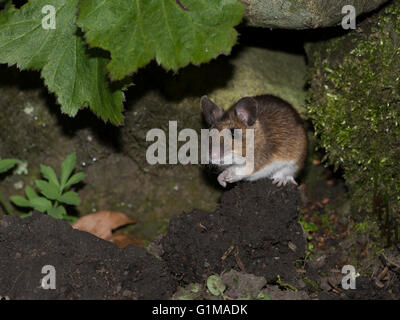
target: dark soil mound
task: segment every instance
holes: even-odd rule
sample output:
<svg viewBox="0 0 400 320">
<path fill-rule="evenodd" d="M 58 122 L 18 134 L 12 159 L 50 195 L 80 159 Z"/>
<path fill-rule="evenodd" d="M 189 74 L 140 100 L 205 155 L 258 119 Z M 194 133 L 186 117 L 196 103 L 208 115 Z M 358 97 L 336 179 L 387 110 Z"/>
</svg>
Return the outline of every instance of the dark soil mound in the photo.
<svg viewBox="0 0 400 320">
<path fill-rule="evenodd" d="M 218 274 L 225 270 L 229 271 L 231 268 L 264 277 L 270 282 L 276 280 L 279 274 L 282 281 L 293 283 L 297 278 L 295 263 L 305 255 L 305 240 L 302 229 L 298 222 L 298 208 L 301 202 L 297 187 L 290 185 L 279 188 L 273 185 L 270 180 L 265 179 L 251 183 L 247 182 L 241 183 L 223 194 L 220 208 L 211 213 L 198 210 L 172 218 L 165 235 L 160 241 L 163 251 L 162 258 L 167 262 L 168 266 L 178 279 L 182 279 L 186 282 L 200 281 L 210 274 Z"/>
<path fill-rule="evenodd" d="M 176 288 L 174 283 L 168 276 L 163 262 L 147 253 L 144 249 L 130 246 L 123 250 L 111 243 L 100 239 L 88 233 L 72 229 L 66 222 L 54 219 L 42 214 L 34 214 L 31 218 L 21 219 L 14 217 L 7 217 L 0 221 L 0 296 L 7 296 L 11 299 L 165 299 L 170 297 Z M 40 288 L 41 279 L 47 275 L 41 273 L 44 265 L 51 265 L 55 267 L 56 273 L 56 290 L 47 290 Z"/>
<path fill-rule="evenodd" d="M 305 289 L 296 268 L 296 261 L 302 259 L 305 253 L 305 240 L 302 229 L 298 222 L 300 196 L 296 186 L 276 187 L 268 179 L 251 183 L 241 183 L 224 193 L 220 208 L 213 212 L 195 210 L 187 214 L 181 214 L 171 220 L 166 233 L 154 247 L 165 261 L 158 259 L 141 248 L 131 246 L 121 249 L 109 242 L 100 239 L 88 233 L 72 229 L 65 221 L 57 220 L 42 214 L 35 214 L 29 218 L 7 217 L 0 221 L 0 296 L 12 299 L 170 299 L 179 285 L 192 282 L 204 283 L 204 279 L 213 274 L 220 274 L 231 269 L 264 277 L 267 282 L 274 283 L 279 275 L 283 286 L 287 283 Z M 394 297 L 376 286 L 373 280 L 362 277 L 357 278 L 357 290 L 340 290 L 341 294 L 334 293 L 321 277 L 321 272 L 328 276 L 330 271 L 341 267 L 332 262 L 326 263 L 321 267 L 317 260 L 307 270 L 306 277 L 322 288 L 314 298 L 325 299 L 389 299 Z M 45 290 L 39 285 L 46 274 L 42 274 L 42 268 L 47 265 L 54 266 L 56 271 L 56 290 Z M 308 297 L 304 291 L 298 291 L 298 297 L 276 287 L 274 298 L 303 299 Z M 331 280 L 339 289 L 341 278 L 337 280 Z"/>
</svg>

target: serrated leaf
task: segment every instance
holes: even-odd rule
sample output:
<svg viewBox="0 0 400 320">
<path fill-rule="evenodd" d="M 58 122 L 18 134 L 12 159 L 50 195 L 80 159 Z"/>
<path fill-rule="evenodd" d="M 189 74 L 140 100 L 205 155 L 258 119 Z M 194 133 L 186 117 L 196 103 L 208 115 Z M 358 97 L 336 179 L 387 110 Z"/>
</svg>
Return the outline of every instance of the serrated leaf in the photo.
<svg viewBox="0 0 400 320">
<path fill-rule="evenodd" d="M 25 190 L 25 194 L 26 194 L 28 199 L 31 200 L 38 197 L 38 195 L 32 187 L 28 186 L 26 186 Z"/>
<path fill-rule="evenodd" d="M 48 210 L 52 207 L 52 202 L 47 199 L 43 197 L 38 197 L 31 200 L 30 201 L 31 204 L 34 209 L 42 213 Z"/>
<path fill-rule="evenodd" d="M 58 186 L 59 186 L 59 184 L 55 171 L 50 166 L 42 165 L 41 163 L 40 168 L 41 174 L 50 182 Z"/>
<path fill-rule="evenodd" d="M 80 205 L 80 201 L 79 197 L 77 193 L 72 191 L 68 191 L 70 192 L 67 192 L 61 196 L 60 196 L 56 199 L 61 202 L 65 203 L 69 205 L 76 205 L 74 206 Z"/>
<path fill-rule="evenodd" d="M 9 170 L 15 166 L 19 161 L 20 160 L 14 159 L 1 159 L 0 162 L 0 174 L 5 172 Z"/>
<path fill-rule="evenodd" d="M 61 166 L 61 185 L 63 189 L 67 181 L 75 167 L 76 163 L 76 155 L 77 154 L 73 153 L 69 155 L 68 155 L 62 163 Z"/>
<path fill-rule="evenodd" d="M 41 193 L 47 198 L 53 200 L 55 200 L 60 196 L 59 191 L 59 187 L 54 184 L 53 183 L 42 180 L 36 180 L 35 183 L 38 188 L 39 188 Z"/>
<path fill-rule="evenodd" d="M 104 120 L 108 120 L 115 124 L 122 123 L 123 93 L 120 87 L 112 88 L 107 79 L 107 73 L 106 66 L 109 61 L 104 51 L 87 49 L 76 25 L 77 6 L 78 0 L 31 0 L 19 9 L 9 4 L 0 13 L 0 63 L 6 63 L 11 66 L 15 64 L 21 69 L 28 69 L 41 70 L 41 75 L 48 89 L 56 95 L 58 103 L 62 106 L 60 111 L 74 117 L 81 107 L 88 106 L 97 115 Z M 43 29 L 42 20 L 48 13 L 42 13 L 42 9 L 49 4 L 55 8 L 56 20 L 55 29 Z"/>
<path fill-rule="evenodd" d="M 67 182 L 64 186 L 64 189 L 67 189 L 73 185 L 78 183 L 83 180 L 86 176 L 86 174 L 82 172 L 81 172 L 74 174 Z"/>
<path fill-rule="evenodd" d="M 25 198 L 21 196 L 11 196 L 10 198 L 11 202 L 18 206 L 23 207 L 32 207 L 31 202 Z"/>
<path fill-rule="evenodd" d="M 112 60 L 108 66 L 112 80 L 119 80 L 136 71 L 154 59 L 166 69 L 175 71 L 191 63 L 198 65 L 214 58 L 223 53 L 228 54 L 236 41 L 237 33 L 233 27 L 241 21 L 245 9 L 244 5 L 236 0 L 130 0 L 110 1 L 86 0 L 79 3 L 80 10 L 77 24 L 85 31 L 85 38 L 91 46 L 98 47 L 110 51 Z"/>
</svg>

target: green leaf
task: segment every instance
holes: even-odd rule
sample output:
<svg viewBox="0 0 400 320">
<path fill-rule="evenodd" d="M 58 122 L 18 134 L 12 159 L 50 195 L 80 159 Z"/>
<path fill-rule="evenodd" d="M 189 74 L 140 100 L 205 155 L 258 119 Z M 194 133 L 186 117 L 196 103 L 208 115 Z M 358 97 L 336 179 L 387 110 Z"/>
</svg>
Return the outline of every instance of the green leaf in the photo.
<svg viewBox="0 0 400 320">
<path fill-rule="evenodd" d="M 68 155 L 62 163 L 61 166 L 61 185 L 63 189 L 67 181 L 75 167 L 76 161 L 76 155 L 77 154 L 73 153 L 69 155 Z"/>
<path fill-rule="evenodd" d="M 42 180 L 36 180 L 35 182 L 36 186 L 40 189 L 41 193 L 47 198 L 52 200 L 56 200 L 60 195 L 59 191 L 59 187 L 53 183 Z"/>
<path fill-rule="evenodd" d="M 32 187 L 28 186 L 26 186 L 25 190 L 25 194 L 26 194 L 29 200 L 31 200 L 38 197 L 38 195 Z"/>
<path fill-rule="evenodd" d="M 62 206 L 56 206 L 58 207 L 53 207 L 47 210 L 48 215 L 54 218 L 58 219 L 62 219 L 67 213 L 64 207 Z"/>
<path fill-rule="evenodd" d="M 80 205 L 80 199 L 77 193 L 75 192 L 70 191 L 57 198 L 58 201 L 65 203 L 69 205 L 76 205 L 74 206 Z"/>
<path fill-rule="evenodd" d="M 6 63 L 11 66 L 16 64 L 20 69 L 28 69 L 41 70 L 41 75 L 50 92 L 54 92 L 61 107 L 61 111 L 73 117 L 81 107 L 88 106 L 97 115 L 104 120 L 108 120 L 115 124 L 120 124 L 123 119 L 122 112 L 124 95 L 121 89 L 123 85 L 115 84 L 112 88 L 108 81 L 106 66 L 109 61 L 106 52 L 99 50 L 91 50 L 87 49 L 76 25 L 77 6 L 78 0 L 31 0 L 18 10 L 9 2 L 4 10 L 0 11 L 0 63 Z M 49 4 L 55 8 L 56 20 L 55 29 L 43 29 L 42 21 L 49 13 L 42 13 L 42 9 Z"/>
<path fill-rule="evenodd" d="M 66 190 L 73 185 L 76 184 L 86 178 L 86 174 L 82 172 L 77 172 L 79 173 L 75 173 L 68 181 L 65 185 L 64 188 Z"/>
<path fill-rule="evenodd" d="M 78 219 L 77 217 L 66 215 L 64 215 L 63 218 L 65 220 L 71 225 L 73 225 Z"/>
<path fill-rule="evenodd" d="M 19 161 L 20 160 L 14 159 L 3 159 L 1 160 L 0 161 L 0 174 L 5 172 L 9 170 L 15 166 Z"/>
<path fill-rule="evenodd" d="M 19 217 L 23 219 L 28 217 L 32 216 L 32 212 L 33 214 L 32 210 L 31 212 L 23 214 L 22 213 Z"/>
<path fill-rule="evenodd" d="M 207 287 L 211 294 L 215 295 L 216 296 L 222 295 L 226 288 L 225 284 L 223 283 L 221 278 L 220 277 L 216 275 L 211 275 L 213 276 L 209 276 L 207 280 Z"/>
<path fill-rule="evenodd" d="M 58 186 L 59 186 L 59 184 L 55 171 L 49 166 L 44 165 L 40 165 L 40 170 L 43 176 L 50 182 Z"/>
<path fill-rule="evenodd" d="M 31 200 L 30 201 L 31 204 L 34 209 L 42 213 L 48 210 L 52 207 L 52 202 L 47 199 L 43 197 L 39 197 Z"/>
<path fill-rule="evenodd" d="M 191 63 L 198 65 L 214 58 L 221 54 L 229 54 L 233 45 L 236 43 L 237 33 L 233 27 L 240 22 L 245 10 L 245 6 L 237 0 L 132 0 L 108 1 L 86 0 L 79 3 L 80 10 L 77 24 L 85 31 L 85 38 L 91 46 L 98 47 L 110 51 L 112 60 L 107 67 L 112 80 L 120 80 L 144 66 L 154 59 L 166 69 L 175 71 Z"/>
<path fill-rule="evenodd" d="M 86 176 L 86 174 L 81 172 L 74 174 L 68 181 L 65 185 L 64 188 L 66 190 L 73 185 L 78 183 L 83 180 Z"/>
<path fill-rule="evenodd" d="M 10 198 L 11 202 L 18 206 L 23 207 L 32 207 L 31 202 L 25 198 L 21 196 L 11 196 Z"/>
<path fill-rule="evenodd" d="M 271 297 L 267 294 L 262 291 L 261 291 L 256 298 L 256 300 L 271 300 Z"/>
</svg>

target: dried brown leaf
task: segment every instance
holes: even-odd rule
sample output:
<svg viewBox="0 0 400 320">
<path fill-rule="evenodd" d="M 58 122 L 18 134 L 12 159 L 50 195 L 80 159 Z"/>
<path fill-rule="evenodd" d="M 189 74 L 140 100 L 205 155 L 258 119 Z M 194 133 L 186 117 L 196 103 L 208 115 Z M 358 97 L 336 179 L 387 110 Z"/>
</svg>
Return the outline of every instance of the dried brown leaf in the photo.
<svg viewBox="0 0 400 320">
<path fill-rule="evenodd" d="M 125 225 L 135 223 L 136 221 L 129 218 L 124 214 L 119 212 L 109 211 L 100 211 L 98 212 L 89 214 L 82 217 L 76 222 L 73 224 L 73 228 L 83 231 L 88 232 L 100 238 L 107 240 L 111 240 L 112 236 L 112 230 L 113 230 Z"/>
</svg>

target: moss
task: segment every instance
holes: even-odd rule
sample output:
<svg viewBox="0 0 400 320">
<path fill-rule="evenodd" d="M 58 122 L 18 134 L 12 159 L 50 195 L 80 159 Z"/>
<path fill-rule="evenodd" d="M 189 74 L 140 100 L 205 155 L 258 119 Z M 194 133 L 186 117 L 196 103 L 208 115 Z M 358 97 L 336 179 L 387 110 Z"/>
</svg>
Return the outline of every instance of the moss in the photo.
<svg viewBox="0 0 400 320">
<path fill-rule="evenodd" d="M 314 292 L 318 292 L 320 289 L 317 283 L 314 281 L 306 277 L 304 277 L 303 280 L 305 283 L 309 292 L 314 293 Z"/>
<path fill-rule="evenodd" d="M 326 159 L 328 163 L 344 169 L 344 177 L 357 207 L 365 211 L 378 213 L 392 226 L 399 216 L 400 200 L 400 165 L 398 160 L 400 156 L 400 3 L 396 1 L 373 19 L 367 20 L 357 30 L 346 35 L 329 41 L 314 52 L 311 59 L 313 61 L 310 96 L 307 107 L 322 148 L 326 149 Z"/>
</svg>

